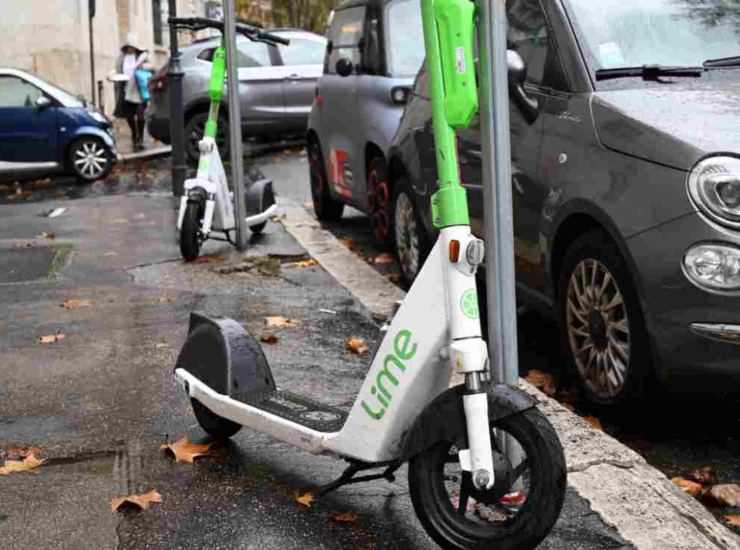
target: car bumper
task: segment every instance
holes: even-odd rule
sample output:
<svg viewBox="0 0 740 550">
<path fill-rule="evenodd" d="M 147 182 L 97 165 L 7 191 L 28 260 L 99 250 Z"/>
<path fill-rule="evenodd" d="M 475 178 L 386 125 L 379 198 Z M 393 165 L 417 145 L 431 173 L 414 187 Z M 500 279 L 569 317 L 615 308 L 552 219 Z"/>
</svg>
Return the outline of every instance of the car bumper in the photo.
<svg viewBox="0 0 740 550">
<path fill-rule="evenodd" d="M 740 248 L 740 234 L 709 225 L 698 213 L 687 215 L 629 239 L 627 243 L 638 277 L 638 285 L 658 376 L 665 386 L 676 391 L 682 391 L 740 395 L 740 292 L 729 294 L 711 293 L 696 286 L 688 280 L 682 269 L 684 254 L 692 245 L 707 241 L 726 243 Z"/>
</svg>

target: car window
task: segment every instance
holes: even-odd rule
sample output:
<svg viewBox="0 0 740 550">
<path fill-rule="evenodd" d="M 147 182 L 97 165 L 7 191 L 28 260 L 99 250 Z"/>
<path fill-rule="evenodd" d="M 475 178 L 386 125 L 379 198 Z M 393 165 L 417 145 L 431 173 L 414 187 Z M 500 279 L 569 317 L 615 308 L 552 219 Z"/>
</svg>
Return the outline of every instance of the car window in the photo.
<svg viewBox="0 0 740 550">
<path fill-rule="evenodd" d="M 297 38 L 290 38 L 290 46 L 279 45 L 279 49 L 284 65 L 321 65 L 323 62 L 326 48 L 324 43 L 319 41 Z"/>
<path fill-rule="evenodd" d="M 508 0 L 507 4 L 508 26 L 508 47 L 518 52 L 524 61 L 527 68 L 527 83 L 538 85 L 543 84 L 543 80 L 549 48 L 549 40 L 548 29 L 544 13 L 540 4 L 539 0 Z"/>
<path fill-rule="evenodd" d="M 399 77 L 408 77 L 416 75 L 423 62 L 425 54 L 423 31 L 420 4 L 419 0 L 396 0 L 388 5 L 386 9 L 387 49 L 388 67 L 390 74 Z"/>
<path fill-rule="evenodd" d="M 36 100 L 44 95 L 40 89 L 17 77 L 11 76 L 0 76 L 0 107 L 34 107 Z"/>
<path fill-rule="evenodd" d="M 254 42 L 246 41 L 239 41 L 237 45 L 238 49 L 237 59 L 239 68 L 250 68 L 270 66 L 271 62 L 268 47 L 265 43 Z M 212 63 L 216 48 L 212 47 L 204 50 L 197 55 L 197 58 Z"/>
<path fill-rule="evenodd" d="M 338 11 L 334 14 L 328 34 L 330 44 L 326 62 L 325 71 L 329 74 L 334 74 L 337 61 L 342 58 L 349 59 L 355 66 L 361 62 L 360 44 L 364 34 L 364 24 L 366 9 L 363 5 Z"/>
</svg>

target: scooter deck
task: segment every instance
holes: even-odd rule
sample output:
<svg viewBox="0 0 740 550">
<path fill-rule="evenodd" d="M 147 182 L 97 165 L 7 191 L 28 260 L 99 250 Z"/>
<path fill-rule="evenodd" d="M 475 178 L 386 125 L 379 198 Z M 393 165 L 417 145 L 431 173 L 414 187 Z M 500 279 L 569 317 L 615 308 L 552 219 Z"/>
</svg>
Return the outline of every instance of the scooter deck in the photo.
<svg viewBox="0 0 740 550">
<path fill-rule="evenodd" d="M 232 398 L 243 403 L 311 429 L 321 432 L 327 433 L 340 432 L 348 416 L 348 411 L 336 408 L 297 394 L 281 390 L 266 390 L 233 395 Z"/>
</svg>

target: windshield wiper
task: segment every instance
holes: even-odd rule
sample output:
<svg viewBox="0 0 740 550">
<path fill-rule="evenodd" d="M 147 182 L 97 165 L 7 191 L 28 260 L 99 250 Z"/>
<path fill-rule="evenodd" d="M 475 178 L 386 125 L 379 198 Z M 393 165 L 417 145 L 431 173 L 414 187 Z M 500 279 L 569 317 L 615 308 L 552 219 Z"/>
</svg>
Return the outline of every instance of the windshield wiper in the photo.
<svg viewBox="0 0 740 550">
<path fill-rule="evenodd" d="M 622 78 L 635 77 L 639 77 L 646 81 L 660 82 L 660 77 L 689 77 L 698 78 L 702 76 L 704 72 L 704 67 L 672 67 L 657 65 L 646 65 L 639 67 L 628 67 L 608 69 L 601 69 L 596 71 L 596 80 L 599 81 Z"/>
<path fill-rule="evenodd" d="M 740 67 L 740 56 L 732 56 L 728 57 L 708 60 L 704 62 L 703 66 L 708 69 L 715 68 L 736 67 Z"/>
</svg>

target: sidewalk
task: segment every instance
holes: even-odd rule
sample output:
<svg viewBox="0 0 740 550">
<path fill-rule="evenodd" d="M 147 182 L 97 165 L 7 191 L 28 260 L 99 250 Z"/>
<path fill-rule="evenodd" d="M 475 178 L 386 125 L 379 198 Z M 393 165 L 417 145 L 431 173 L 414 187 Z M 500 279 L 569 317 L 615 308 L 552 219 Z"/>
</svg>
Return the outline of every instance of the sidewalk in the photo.
<svg viewBox="0 0 740 550">
<path fill-rule="evenodd" d="M 131 137 L 131 133 L 126 122 L 121 119 L 114 119 L 114 130 L 119 163 L 127 163 L 135 161 L 139 161 L 171 155 L 172 150 L 171 146 L 167 145 L 152 138 L 145 129 L 144 144 L 145 147 L 143 151 L 134 151 Z"/>
<path fill-rule="evenodd" d="M 158 448 L 163 441 L 198 436 L 186 397 L 173 381 L 172 368 L 187 331 L 188 314 L 194 310 L 234 318 L 259 336 L 277 335 L 277 344 L 264 346 L 278 384 L 288 390 L 316 395 L 331 405 L 349 408 L 368 368 L 368 359 L 347 355 L 344 341 L 356 335 L 373 344 L 379 336 L 372 313 L 381 313 L 398 292 L 365 279 L 349 286 L 377 284 L 370 310 L 334 277 L 345 283 L 359 261 L 325 260 L 336 248 L 308 214 L 296 204 L 281 203 L 286 224 L 298 241 L 279 223 L 270 222 L 263 236 L 254 238 L 246 256 L 220 243 L 208 242 L 204 254 L 220 253 L 203 263 L 182 264 L 175 239 L 173 199 L 166 193 L 151 192 L 71 201 L 0 206 L 0 265 L 12 256 L 27 256 L 24 273 L 0 274 L 0 350 L 0 449 L 13 445 L 38 446 L 46 463 L 34 474 L 0 475 L 0 536 L 8 548 L 188 548 L 435 549 L 419 525 L 411 506 L 403 467 L 395 484 L 377 482 L 344 488 L 306 508 L 295 502 L 295 492 L 310 490 L 339 476 L 345 464 L 327 457 L 309 455 L 245 429 L 229 444 L 193 464 L 172 464 Z M 680 492 L 667 493 L 653 471 L 599 435 L 538 394 L 563 437 L 572 474 L 564 511 L 551 536 L 540 547 L 549 550 L 647 548 L 680 548 L 664 529 L 677 525 L 691 548 L 734 548 L 730 532 L 709 523 Z M 116 514 L 107 509 L 111 498 L 154 489 L 162 493 L 163 502 L 140 514 Z M 264 318 L 275 314 L 298 320 L 298 329 L 266 329 Z M 638 495 L 626 495 L 628 476 L 650 481 Z M 345 524 L 330 522 L 329 513 L 356 511 L 357 522 Z M 325 266 L 291 267 L 293 261 L 306 256 L 306 248 Z M 679 502 L 683 508 L 682 523 L 658 524 Z M 57 344 L 37 344 L 39 335 L 64 334 Z M 90 301 L 88 306 L 71 310 L 59 305 L 71 299 Z M 61 204 L 68 209 L 56 219 L 39 216 Z M 660 495 L 665 503 L 659 504 L 645 496 Z M 27 281 L 9 283 L 13 276 Z M 650 530 L 636 536 L 635 528 Z"/>
</svg>

